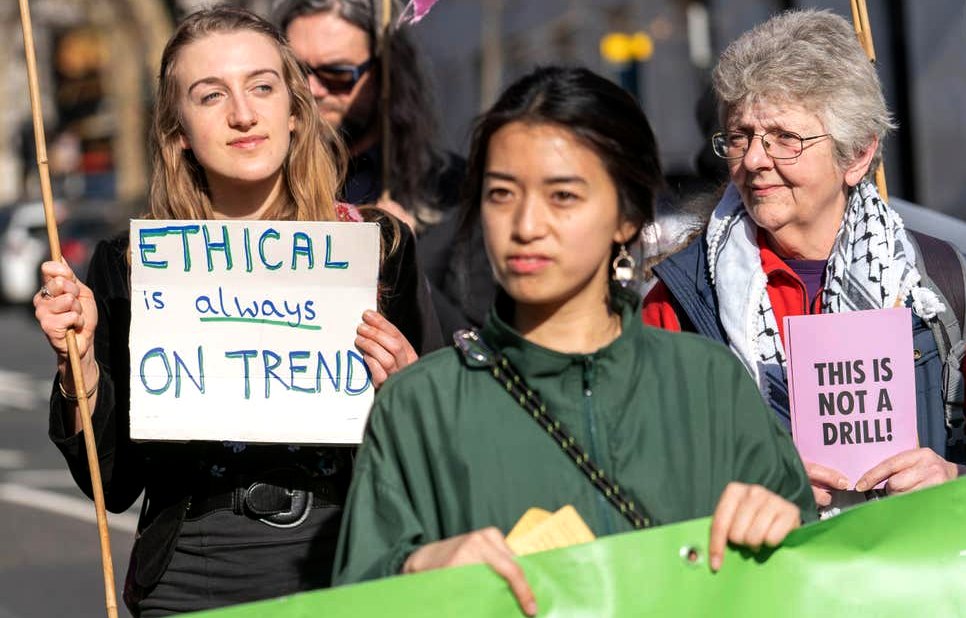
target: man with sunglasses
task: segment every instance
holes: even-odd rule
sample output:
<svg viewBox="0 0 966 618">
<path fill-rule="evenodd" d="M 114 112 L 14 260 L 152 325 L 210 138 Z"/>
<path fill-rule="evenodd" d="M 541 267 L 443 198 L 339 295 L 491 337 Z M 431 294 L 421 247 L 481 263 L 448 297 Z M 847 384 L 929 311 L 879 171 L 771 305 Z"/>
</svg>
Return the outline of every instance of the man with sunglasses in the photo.
<svg viewBox="0 0 966 618">
<path fill-rule="evenodd" d="M 366 31 L 341 17 L 335 9 L 296 16 L 288 21 L 285 33 L 300 62 L 318 106 L 321 117 L 340 132 L 348 147 L 352 158 L 365 157 L 379 142 L 379 96 L 378 71 L 374 66 L 374 45 Z M 370 186 L 350 187 L 358 194 L 347 196 L 348 201 L 361 202 L 373 197 Z M 305 7 L 327 4 L 341 8 L 340 3 L 303 2 L 299 4 Z"/>
<path fill-rule="evenodd" d="M 430 283 L 434 304 L 446 337 L 454 330 L 481 323 L 495 289 L 479 233 L 472 233 L 469 246 L 457 242 L 459 187 L 465 171 L 465 160 L 439 147 L 433 89 L 409 30 L 403 27 L 393 34 L 390 68 L 391 96 L 389 119 L 392 136 L 389 177 L 392 202 L 378 201 L 382 192 L 382 169 L 380 113 L 381 62 L 377 54 L 379 23 L 372 0 L 275 0 L 274 18 L 302 65 L 321 117 L 337 129 L 347 146 L 350 159 L 341 199 L 353 204 L 376 204 L 405 222 L 416 232 L 419 261 Z M 399 3 L 394 0 L 394 12 L 400 11 Z"/>
</svg>

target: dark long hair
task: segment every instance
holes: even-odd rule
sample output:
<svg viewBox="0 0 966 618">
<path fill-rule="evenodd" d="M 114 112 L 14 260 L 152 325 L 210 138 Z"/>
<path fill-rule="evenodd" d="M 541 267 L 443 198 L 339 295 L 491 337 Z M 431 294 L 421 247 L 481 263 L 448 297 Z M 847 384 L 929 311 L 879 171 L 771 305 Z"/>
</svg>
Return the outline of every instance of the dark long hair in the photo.
<svg viewBox="0 0 966 618">
<path fill-rule="evenodd" d="M 479 245 L 481 199 L 486 162 L 491 138 L 501 128 L 513 122 L 555 125 L 566 129 L 599 156 L 615 185 L 621 217 L 635 225 L 638 230 L 654 220 L 655 198 L 665 187 L 656 141 L 647 118 L 637 102 L 630 94 L 612 82 L 584 68 L 545 67 L 534 70 L 509 86 L 489 111 L 480 116 L 475 123 L 462 193 L 462 208 L 457 245 L 457 263 L 464 266 L 456 278 L 464 311 L 473 312 L 481 299 L 473 297 L 469 271 L 479 271 L 481 257 L 469 253 Z"/>
<path fill-rule="evenodd" d="M 477 225 L 487 155 L 491 137 L 502 127 L 513 122 L 556 125 L 568 130 L 599 156 L 616 186 L 620 213 L 627 220 L 633 222 L 638 229 L 653 221 L 655 196 L 665 187 L 655 138 L 644 112 L 630 94 L 612 82 L 584 68 L 545 67 L 537 69 L 509 86 L 490 110 L 478 118 L 473 132 L 463 193 L 464 229 Z"/>
<path fill-rule="evenodd" d="M 391 149 L 390 190 L 394 199 L 415 215 L 419 226 L 437 223 L 441 216 L 435 197 L 440 174 L 447 162 L 439 141 L 439 131 L 433 85 L 426 68 L 424 58 L 407 28 L 398 28 L 392 33 L 390 74 L 391 100 L 389 119 L 392 134 Z M 297 17 L 322 13 L 332 13 L 365 32 L 368 36 L 371 56 L 376 57 L 380 29 L 373 0 L 281 0 L 273 11 L 274 20 L 283 34 Z M 374 62 L 373 74 L 381 86 L 381 63 Z M 401 2 L 393 0 L 393 20 L 401 13 Z"/>
</svg>

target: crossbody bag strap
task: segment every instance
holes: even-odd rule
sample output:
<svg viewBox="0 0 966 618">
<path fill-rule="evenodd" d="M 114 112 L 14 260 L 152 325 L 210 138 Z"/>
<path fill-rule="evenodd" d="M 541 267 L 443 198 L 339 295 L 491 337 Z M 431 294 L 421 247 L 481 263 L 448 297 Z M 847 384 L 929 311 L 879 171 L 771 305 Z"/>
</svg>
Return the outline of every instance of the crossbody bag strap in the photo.
<svg viewBox="0 0 966 618">
<path fill-rule="evenodd" d="M 477 330 L 461 330 L 454 333 L 454 343 L 468 365 L 477 368 L 486 368 L 511 396 L 548 434 L 601 494 L 626 518 L 636 530 L 653 526 L 653 519 L 644 507 L 627 498 L 617 483 L 609 479 L 604 472 L 589 456 L 563 424 L 552 415 L 537 393 L 527 386 L 526 382 L 507 359 L 488 346 Z"/>
<path fill-rule="evenodd" d="M 947 242 L 913 230 L 908 230 L 921 255 L 921 273 L 937 287 L 947 303 L 952 316 L 956 321 L 956 328 L 949 327 L 947 335 L 948 341 L 947 350 L 959 340 L 966 331 L 966 275 L 961 257 L 956 249 Z"/>
</svg>

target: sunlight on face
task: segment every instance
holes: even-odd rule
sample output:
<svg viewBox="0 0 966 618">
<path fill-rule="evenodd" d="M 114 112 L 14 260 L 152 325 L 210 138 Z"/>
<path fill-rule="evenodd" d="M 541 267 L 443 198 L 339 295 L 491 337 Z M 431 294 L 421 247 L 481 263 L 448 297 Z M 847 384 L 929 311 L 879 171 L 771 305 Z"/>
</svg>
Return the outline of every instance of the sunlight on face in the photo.
<svg viewBox="0 0 966 618">
<path fill-rule="evenodd" d="M 273 41 L 264 35 L 247 31 L 230 33 L 213 34 L 184 47 L 177 56 L 175 69 L 183 131 L 182 147 L 190 149 L 204 170 L 213 193 L 217 193 L 219 186 L 278 184 L 295 123 L 291 110 L 290 96 L 284 82 L 281 56 Z"/>
<path fill-rule="evenodd" d="M 801 155 L 793 160 L 774 160 L 765 152 L 760 138 L 754 137 L 743 158 L 729 161 L 730 177 L 736 186 L 751 217 L 770 236 L 789 237 L 782 244 L 803 245 L 799 237 L 821 236 L 820 242 L 803 244 L 831 245 L 844 213 L 849 186 L 860 179 L 867 165 L 858 176 L 848 168 L 842 170 L 834 155 L 832 138 L 820 138 L 806 142 Z M 818 115 L 794 103 L 779 104 L 763 101 L 733 110 L 728 119 L 726 130 L 760 134 L 777 129 L 793 132 L 804 138 L 828 133 Z"/>
<path fill-rule="evenodd" d="M 634 234 L 634 226 L 619 217 L 617 190 L 600 157 L 565 128 L 556 125 L 513 122 L 503 127 L 492 136 L 489 144 L 481 204 L 481 212 L 487 251 L 497 280 L 518 304 L 548 307 L 600 302 L 607 294 L 608 271 L 613 243 L 624 242 Z"/>
</svg>

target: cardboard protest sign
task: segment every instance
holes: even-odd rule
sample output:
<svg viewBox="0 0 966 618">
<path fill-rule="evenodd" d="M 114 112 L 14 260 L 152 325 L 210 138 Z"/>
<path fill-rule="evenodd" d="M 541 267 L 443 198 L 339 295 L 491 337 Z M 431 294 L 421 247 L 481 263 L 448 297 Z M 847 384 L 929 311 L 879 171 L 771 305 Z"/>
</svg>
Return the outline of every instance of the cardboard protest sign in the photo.
<svg viewBox="0 0 966 618">
<path fill-rule="evenodd" d="M 363 311 L 376 308 L 380 232 L 377 224 L 361 223 L 274 221 L 179 221 L 132 220 L 130 230 L 131 264 L 130 396 L 131 437 L 136 440 L 220 440 L 263 442 L 346 444 L 360 441 L 374 390 L 361 353 L 353 345 Z"/>
<path fill-rule="evenodd" d="M 822 464 L 838 470 L 854 483 L 867 471 L 888 457 L 917 446 L 916 399 L 911 321 L 911 313 L 908 307 L 882 310 L 785 317 L 784 325 L 793 438 L 803 460 Z"/>
</svg>

